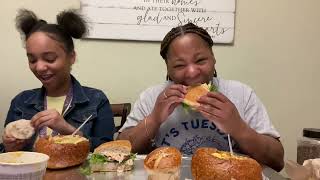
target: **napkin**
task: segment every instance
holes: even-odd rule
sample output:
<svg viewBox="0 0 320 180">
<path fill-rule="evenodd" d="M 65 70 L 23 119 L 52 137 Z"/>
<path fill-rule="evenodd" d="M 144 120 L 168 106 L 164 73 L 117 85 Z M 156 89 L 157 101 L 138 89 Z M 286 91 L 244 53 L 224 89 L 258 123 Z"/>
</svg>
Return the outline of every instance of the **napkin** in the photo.
<svg viewBox="0 0 320 180">
<path fill-rule="evenodd" d="M 293 161 L 289 160 L 286 161 L 285 170 L 289 177 L 293 180 L 319 180 L 320 178 L 320 158 L 316 158 L 318 159 L 309 159 L 304 161 L 303 165 L 301 165 Z"/>
</svg>

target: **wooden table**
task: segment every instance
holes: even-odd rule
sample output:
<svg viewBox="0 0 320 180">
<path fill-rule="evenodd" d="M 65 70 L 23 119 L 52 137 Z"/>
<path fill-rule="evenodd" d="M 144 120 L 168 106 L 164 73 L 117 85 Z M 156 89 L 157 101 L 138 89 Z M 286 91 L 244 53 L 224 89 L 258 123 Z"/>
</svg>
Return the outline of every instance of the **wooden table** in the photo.
<svg viewBox="0 0 320 180">
<path fill-rule="evenodd" d="M 135 161 L 135 167 L 133 171 L 126 172 L 120 173 L 114 172 L 94 173 L 90 176 L 86 176 L 80 173 L 79 166 L 74 167 L 60 170 L 47 170 L 44 179 L 47 180 L 85 180 L 89 179 L 100 180 L 110 179 L 121 180 L 144 180 L 148 178 L 148 175 L 143 166 L 143 160 L 145 156 L 138 155 Z M 181 180 L 191 180 L 192 178 L 190 165 L 191 161 L 191 157 L 183 157 L 183 160 L 181 168 Z M 263 169 L 263 174 L 267 177 L 265 180 L 269 179 L 272 180 L 285 180 L 285 178 L 275 171 L 267 167 Z"/>
</svg>

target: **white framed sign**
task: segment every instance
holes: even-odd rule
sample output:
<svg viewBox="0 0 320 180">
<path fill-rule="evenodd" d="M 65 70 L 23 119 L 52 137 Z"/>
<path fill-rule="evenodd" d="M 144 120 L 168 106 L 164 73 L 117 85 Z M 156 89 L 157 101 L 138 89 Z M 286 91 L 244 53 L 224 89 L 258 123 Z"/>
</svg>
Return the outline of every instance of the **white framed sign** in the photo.
<svg viewBox="0 0 320 180">
<path fill-rule="evenodd" d="M 191 22 L 206 29 L 209 33 L 215 43 L 232 43 L 234 38 L 235 1 L 236 0 L 81 0 L 81 13 L 86 16 L 90 27 L 90 31 L 87 38 L 102 39 L 138 40 L 145 41 L 161 41 L 167 32 L 171 31 L 171 28 Z"/>
</svg>

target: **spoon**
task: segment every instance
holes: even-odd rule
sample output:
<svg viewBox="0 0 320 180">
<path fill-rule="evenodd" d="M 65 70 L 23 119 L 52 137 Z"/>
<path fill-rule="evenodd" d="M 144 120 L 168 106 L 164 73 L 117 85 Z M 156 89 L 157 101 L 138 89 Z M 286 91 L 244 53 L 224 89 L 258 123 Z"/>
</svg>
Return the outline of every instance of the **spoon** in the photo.
<svg viewBox="0 0 320 180">
<path fill-rule="evenodd" d="M 232 147 L 230 135 L 228 133 L 228 139 L 229 149 L 232 157 L 234 155 L 233 152 L 233 148 Z"/>
<path fill-rule="evenodd" d="M 91 114 L 77 129 L 72 133 L 72 136 L 76 134 L 83 126 L 92 116 Z"/>
</svg>

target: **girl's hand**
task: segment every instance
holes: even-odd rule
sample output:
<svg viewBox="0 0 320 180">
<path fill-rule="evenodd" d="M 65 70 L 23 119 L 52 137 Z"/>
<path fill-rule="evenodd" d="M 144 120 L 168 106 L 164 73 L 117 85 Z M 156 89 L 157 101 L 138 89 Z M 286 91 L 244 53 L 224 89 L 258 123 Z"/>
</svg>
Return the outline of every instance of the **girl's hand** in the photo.
<svg viewBox="0 0 320 180">
<path fill-rule="evenodd" d="M 57 110 L 53 109 L 49 109 L 49 110 L 42 111 L 33 116 L 31 120 L 31 124 L 37 129 L 39 129 L 46 126 L 56 131 L 61 134 L 71 134 L 75 129 L 74 127 L 65 121 L 65 120 L 60 114 Z"/>
</svg>

